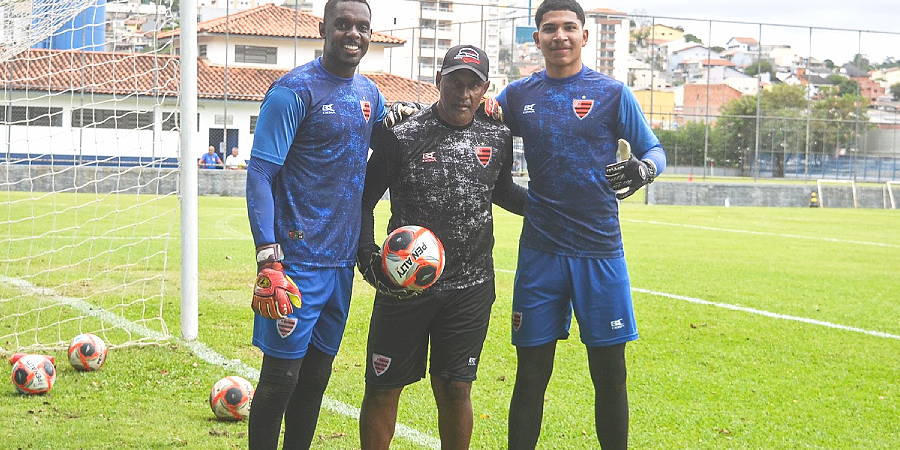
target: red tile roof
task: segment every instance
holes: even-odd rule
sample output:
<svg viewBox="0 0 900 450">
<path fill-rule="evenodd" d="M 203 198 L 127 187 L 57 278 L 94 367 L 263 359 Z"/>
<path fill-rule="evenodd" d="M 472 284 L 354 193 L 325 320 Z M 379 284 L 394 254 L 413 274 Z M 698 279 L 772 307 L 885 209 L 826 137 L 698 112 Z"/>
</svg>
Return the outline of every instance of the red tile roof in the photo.
<svg viewBox="0 0 900 450">
<path fill-rule="evenodd" d="M 177 96 L 180 89 L 178 64 L 179 56 L 146 54 L 29 49 L 0 64 L 0 83 L 5 89 L 53 92 L 73 91 L 94 94 Z M 261 101 L 271 83 L 288 71 L 283 69 L 268 69 L 244 67 L 227 67 L 227 98 L 233 100 Z M 364 73 L 363 75 L 373 80 L 388 102 L 403 101 L 436 102 L 439 97 L 437 87 L 429 83 L 423 83 L 395 75 L 379 73 Z M 226 70 L 224 66 L 210 64 L 206 58 L 198 58 L 198 98 L 221 99 L 225 97 Z"/>
<path fill-rule="evenodd" d="M 627 13 L 611 9 L 605 8 L 595 8 L 584 12 L 588 15 L 597 15 L 618 16 L 627 16 Z"/>
<path fill-rule="evenodd" d="M 753 45 L 757 45 L 758 41 L 754 38 L 748 37 L 732 37 L 732 39 L 744 44 Z"/>
<path fill-rule="evenodd" d="M 701 65 L 715 66 L 719 66 L 736 67 L 736 64 L 730 61 L 723 59 L 705 59 L 699 61 Z"/>
<path fill-rule="evenodd" d="M 270 3 L 261 6 L 236 13 L 227 17 L 221 17 L 197 23 L 197 35 L 208 34 L 225 34 L 255 36 L 284 37 L 297 37 L 307 39 L 321 39 L 319 32 L 319 24 L 323 19 L 319 17 L 290 8 L 276 5 Z M 403 45 L 406 41 L 393 36 L 373 31 L 370 42 L 385 44 Z M 180 35 L 180 29 L 160 33 L 157 38 L 164 39 Z"/>
</svg>

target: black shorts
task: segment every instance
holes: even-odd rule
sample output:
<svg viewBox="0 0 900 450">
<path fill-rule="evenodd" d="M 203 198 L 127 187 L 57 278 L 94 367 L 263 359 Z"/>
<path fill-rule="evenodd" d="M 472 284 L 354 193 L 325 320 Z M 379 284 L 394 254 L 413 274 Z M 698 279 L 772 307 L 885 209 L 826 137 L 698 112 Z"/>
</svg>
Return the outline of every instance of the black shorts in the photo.
<svg viewBox="0 0 900 450">
<path fill-rule="evenodd" d="M 490 318 L 491 308 L 495 299 L 495 285 L 492 279 L 481 284 L 462 289 L 445 291 L 426 291 L 416 298 L 404 300 L 389 296 L 376 294 L 369 330 L 367 349 L 366 381 L 368 385 L 386 388 L 402 387 L 418 381 L 425 376 L 429 339 L 431 343 L 430 376 L 466 382 L 474 381 Z"/>
</svg>

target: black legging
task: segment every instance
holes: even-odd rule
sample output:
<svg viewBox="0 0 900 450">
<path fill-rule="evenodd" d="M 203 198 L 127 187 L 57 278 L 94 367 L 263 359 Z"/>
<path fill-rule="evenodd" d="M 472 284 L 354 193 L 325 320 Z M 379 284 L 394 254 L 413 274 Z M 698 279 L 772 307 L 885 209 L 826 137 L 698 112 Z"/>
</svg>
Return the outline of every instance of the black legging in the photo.
<svg viewBox="0 0 900 450">
<path fill-rule="evenodd" d="M 508 450 L 534 450 L 539 437 L 543 413 L 544 397 L 553 369 L 557 340 L 544 345 L 535 347 L 517 347 L 517 369 L 516 380 L 510 407 L 508 430 Z M 591 376 L 595 392 L 595 423 L 598 440 L 604 450 L 627 449 L 629 413 L 626 380 L 627 376 L 624 356 L 625 344 L 606 347 L 588 347 L 587 351 Z"/>
<path fill-rule="evenodd" d="M 264 354 L 259 380 L 252 403 L 248 426 L 249 450 L 273 450 L 277 448 L 283 419 L 285 423 L 285 434 L 283 448 L 287 450 L 308 449 L 314 436 L 323 396 L 330 377 L 334 357 L 310 346 L 306 356 L 299 359 L 282 359 Z"/>
</svg>

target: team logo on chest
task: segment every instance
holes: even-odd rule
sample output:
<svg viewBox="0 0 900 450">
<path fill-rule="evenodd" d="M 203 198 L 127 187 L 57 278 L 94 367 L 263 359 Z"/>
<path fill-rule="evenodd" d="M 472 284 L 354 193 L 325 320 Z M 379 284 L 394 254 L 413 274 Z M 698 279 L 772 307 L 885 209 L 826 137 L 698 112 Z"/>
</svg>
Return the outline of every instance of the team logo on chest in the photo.
<svg viewBox="0 0 900 450">
<path fill-rule="evenodd" d="M 594 103 L 594 100 L 575 99 L 573 102 L 573 108 L 576 115 L 579 119 L 583 119 L 584 117 L 588 115 L 591 110 Z"/>
<path fill-rule="evenodd" d="M 486 166 L 489 162 L 491 158 L 492 152 L 492 147 L 475 147 L 475 153 L 478 160 L 482 166 Z"/>
<path fill-rule="evenodd" d="M 360 101 L 361 106 L 364 117 L 367 122 L 369 121 L 371 113 L 371 105 L 369 101 L 368 101 L 362 100 L 364 101 Z"/>
</svg>

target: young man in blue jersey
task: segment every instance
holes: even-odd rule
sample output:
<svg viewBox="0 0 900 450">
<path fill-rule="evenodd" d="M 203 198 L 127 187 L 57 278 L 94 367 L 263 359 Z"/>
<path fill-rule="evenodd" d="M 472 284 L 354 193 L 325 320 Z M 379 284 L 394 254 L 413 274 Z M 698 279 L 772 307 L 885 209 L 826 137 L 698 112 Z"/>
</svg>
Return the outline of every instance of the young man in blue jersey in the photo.
<svg viewBox="0 0 900 450">
<path fill-rule="evenodd" d="M 665 168 L 666 156 L 629 89 L 622 83 L 583 66 L 580 52 L 588 40 L 584 12 L 575 0 L 546 0 L 536 10 L 534 40 L 544 56 L 546 70 L 510 84 L 497 98 L 503 110 L 505 121 L 515 135 L 522 136 L 530 180 L 519 252 L 512 313 L 512 341 L 517 349 L 517 375 L 510 406 L 508 445 L 510 450 L 534 449 L 540 433 L 545 391 L 551 377 L 557 341 L 568 337 L 573 312 L 579 323 L 581 339 L 587 349 L 588 363 L 595 392 L 595 424 L 598 439 L 603 450 L 627 448 L 629 414 L 626 384 L 625 344 L 638 338 L 618 216 L 618 202 L 650 182 Z M 625 161 L 617 161 L 618 140 L 629 142 L 634 153 Z"/>
<path fill-rule="evenodd" d="M 251 229 L 255 243 L 258 271 L 252 303 L 254 318 L 253 343 L 265 353 L 249 419 L 249 449 L 276 449 L 283 419 L 285 426 L 283 449 L 308 449 L 313 438 L 323 396 L 345 328 L 349 306 L 360 224 L 360 212 L 369 142 L 373 125 L 385 117 L 384 99 L 372 81 L 354 72 L 369 46 L 371 9 L 365 0 L 328 0 L 320 30 L 325 43 L 322 57 L 296 68 L 272 84 L 261 106 L 247 177 L 247 202 Z"/>
</svg>

